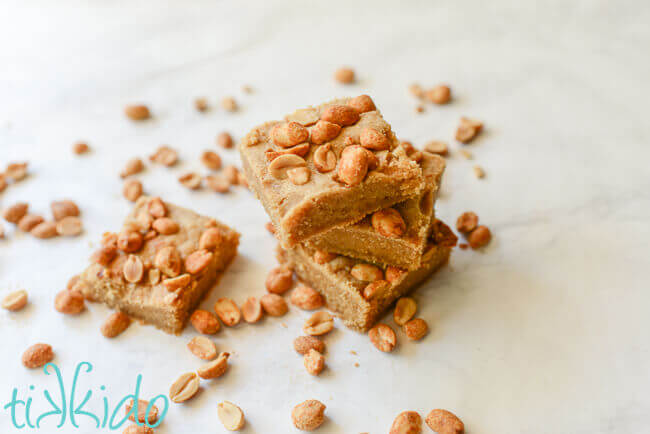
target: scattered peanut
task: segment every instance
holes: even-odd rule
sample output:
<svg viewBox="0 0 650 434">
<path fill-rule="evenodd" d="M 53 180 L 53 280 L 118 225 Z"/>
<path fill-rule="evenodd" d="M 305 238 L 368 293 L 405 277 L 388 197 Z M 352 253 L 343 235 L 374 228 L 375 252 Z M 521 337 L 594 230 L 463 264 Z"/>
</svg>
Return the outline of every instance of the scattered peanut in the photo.
<svg viewBox="0 0 650 434">
<path fill-rule="evenodd" d="M 451 98 L 451 92 L 449 87 L 445 85 L 438 85 L 425 92 L 425 98 L 431 102 L 437 104 L 445 104 L 449 102 Z"/>
<path fill-rule="evenodd" d="M 439 155 L 444 156 L 448 154 L 448 144 L 442 141 L 434 140 L 429 142 L 424 145 L 424 150 L 431 153 Z"/>
<path fill-rule="evenodd" d="M 334 325 L 334 321 L 332 316 L 328 312 L 324 311 L 320 311 L 315 313 L 309 318 L 308 318 L 303 327 L 303 331 L 307 334 L 312 336 L 316 336 L 323 335 L 329 332 L 333 329 Z"/>
<path fill-rule="evenodd" d="M 202 178 L 199 174 L 194 172 L 190 172 L 182 175 L 177 180 L 184 186 L 190 189 L 195 190 L 201 188 Z"/>
<path fill-rule="evenodd" d="M 212 151 L 204 151 L 201 155 L 201 161 L 208 169 L 213 170 L 218 170 L 222 167 L 222 162 L 220 156 L 216 153 Z"/>
<path fill-rule="evenodd" d="M 228 149 L 233 147 L 233 140 L 231 136 L 228 132 L 222 132 L 218 134 L 216 141 L 217 143 L 220 147 Z"/>
<path fill-rule="evenodd" d="M 58 235 L 57 228 L 57 224 L 52 221 L 45 221 L 38 224 L 31 229 L 30 233 L 37 238 L 42 239 L 46 239 L 54 237 Z"/>
<path fill-rule="evenodd" d="M 475 230 L 470 233 L 468 237 L 468 241 L 472 249 L 478 249 L 487 245 L 490 241 L 492 236 L 490 231 L 485 225 L 479 225 Z"/>
<path fill-rule="evenodd" d="M 77 217 L 72 216 L 68 216 L 60 220 L 56 225 L 56 230 L 59 235 L 68 236 L 76 236 L 80 234 L 83 230 L 83 226 L 81 220 Z"/>
<path fill-rule="evenodd" d="M 194 106 L 196 110 L 200 112 L 204 112 L 208 110 L 208 106 L 207 99 L 202 97 L 194 99 Z"/>
<path fill-rule="evenodd" d="M 447 410 L 439 409 L 434 409 L 426 416 L 426 424 L 434 431 L 440 434 L 464 434 L 464 424 L 457 416 Z"/>
<path fill-rule="evenodd" d="M 149 401 L 143 400 L 138 400 L 136 406 L 138 411 L 133 410 L 134 405 L 134 401 L 132 400 L 125 405 L 125 410 L 127 415 L 129 415 L 128 419 L 136 423 L 136 412 L 137 414 L 137 421 L 143 425 L 146 421 L 151 425 L 155 424 L 158 419 L 158 409 L 155 405 L 151 405 L 151 407 L 149 410 Z"/>
<path fill-rule="evenodd" d="M 19 290 L 9 294 L 3 298 L 0 305 L 3 309 L 14 312 L 22 310 L 26 306 L 28 302 L 28 296 L 27 291 L 23 290 Z"/>
<path fill-rule="evenodd" d="M 149 156 L 149 160 L 155 163 L 170 167 L 176 164 L 178 160 L 178 153 L 172 148 L 166 145 L 162 145 L 153 154 Z"/>
<path fill-rule="evenodd" d="M 226 429 L 230 431 L 238 431 L 242 429 L 245 423 L 244 415 L 242 411 L 239 407 L 232 403 L 228 401 L 223 402 L 218 404 L 217 409 L 217 413 L 220 420 Z"/>
<path fill-rule="evenodd" d="M 235 326 L 240 322 L 241 318 L 241 313 L 234 301 L 228 298 L 219 298 L 213 307 L 217 315 L 226 326 Z"/>
<path fill-rule="evenodd" d="M 200 309 L 196 309 L 192 314 L 190 318 L 190 322 L 197 332 L 204 334 L 213 334 L 217 333 L 220 329 L 220 324 L 216 316 L 210 312 Z"/>
<path fill-rule="evenodd" d="M 428 332 L 428 326 L 425 320 L 419 318 L 415 318 L 403 324 L 403 328 L 405 333 L 410 340 L 419 340 L 423 338 Z"/>
<path fill-rule="evenodd" d="M 31 346 L 23 353 L 22 358 L 22 363 L 26 368 L 33 369 L 41 367 L 53 360 L 54 354 L 51 346 L 47 344 L 42 343 L 38 343 Z"/>
<path fill-rule="evenodd" d="M 145 105 L 127 105 L 125 108 L 125 113 L 128 118 L 132 120 L 137 121 L 145 120 L 150 118 L 150 112 L 149 108 Z"/>
<path fill-rule="evenodd" d="M 318 428 L 324 423 L 325 419 L 324 413 L 326 406 L 317 400 L 307 400 L 295 406 L 292 412 L 292 420 L 295 427 L 300 430 L 307 431 L 312 431 Z"/>
<path fill-rule="evenodd" d="M 181 403 L 190 399 L 198 392 L 200 381 L 196 373 L 186 373 L 179 377 L 170 387 L 169 396 L 172 401 L 176 403 Z"/>
<path fill-rule="evenodd" d="M 203 379 L 212 379 L 217 378 L 223 375 L 226 371 L 228 367 L 228 359 L 230 354 L 226 352 L 222 352 L 216 359 L 204 365 L 197 370 L 197 374 Z"/>
<path fill-rule="evenodd" d="M 221 107 L 225 110 L 231 112 L 235 112 L 238 108 L 238 106 L 236 100 L 232 97 L 223 97 L 221 101 Z"/>
<path fill-rule="evenodd" d="M 293 273 L 290 269 L 285 266 L 279 266 L 272 269 L 269 273 L 266 280 L 265 285 L 268 292 L 276 294 L 283 294 L 288 291 L 291 287 L 293 283 Z"/>
<path fill-rule="evenodd" d="M 422 431 L 421 427 L 422 425 L 422 419 L 420 415 L 416 412 L 412 411 L 406 411 L 401 413 L 395 418 L 393 423 L 390 429 L 389 434 L 420 434 Z"/>
<path fill-rule="evenodd" d="M 129 201 L 134 202 L 141 196 L 143 192 L 143 188 L 142 183 L 138 180 L 133 179 L 129 179 L 124 183 L 122 192 L 124 197 Z"/>
<path fill-rule="evenodd" d="M 396 336 L 394 332 L 390 326 L 380 323 L 375 326 L 369 330 L 368 335 L 371 341 L 376 348 L 383 352 L 391 352 L 394 348 L 396 344 Z"/>
<path fill-rule="evenodd" d="M 292 293 L 290 299 L 291 303 L 301 309 L 306 310 L 314 310 L 320 308 L 324 306 L 324 300 L 321 294 L 312 288 L 304 285 L 299 285 Z"/>
<path fill-rule="evenodd" d="M 267 293 L 260 298 L 260 302 L 263 309 L 268 315 L 276 317 L 282 316 L 286 314 L 288 310 L 287 302 L 279 295 L 272 293 Z"/>
<path fill-rule="evenodd" d="M 459 216 L 456 222 L 456 227 L 458 231 L 464 234 L 468 234 L 475 230 L 478 224 L 478 216 L 473 212 L 469 211 L 465 212 Z"/>
<path fill-rule="evenodd" d="M 102 325 L 100 329 L 103 336 L 107 338 L 114 338 L 118 336 L 126 330 L 130 326 L 131 320 L 128 315 L 121 312 L 115 312 L 109 316 Z"/>
<path fill-rule="evenodd" d="M 215 343 L 203 336 L 197 336 L 188 342 L 187 346 L 191 353 L 200 358 L 204 360 L 210 360 L 214 359 L 217 355 L 217 349 Z"/>
<path fill-rule="evenodd" d="M 85 304 L 83 295 L 79 291 L 71 290 L 73 291 L 63 290 L 56 295 L 55 300 L 55 309 L 59 312 L 68 315 L 75 315 L 79 314 L 85 310 Z"/>
<path fill-rule="evenodd" d="M 144 164 L 140 158 L 134 158 L 127 161 L 124 167 L 120 173 L 120 178 L 125 178 L 139 173 L 144 170 Z"/>
<path fill-rule="evenodd" d="M 415 314 L 417 310 L 417 306 L 416 302 L 412 298 L 406 297 L 402 297 L 397 301 L 394 312 L 393 317 L 396 324 L 402 326 L 412 319 Z"/>
<path fill-rule="evenodd" d="M 311 348 L 308 353 L 304 355 L 303 361 L 305 368 L 309 374 L 316 376 L 321 373 L 325 366 L 325 359 L 323 355 L 319 352 Z"/>
<path fill-rule="evenodd" d="M 16 224 L 27 214 L 29 206 L 27 203 L 21 203 L 17 203 L 4 210 L 3 217 L 7 222 L 11 223 Z"/>
<path fill-rule="evenodd" d="M 18 228 L 26 232 L 29 232 L 35 227 L 39 224 L 45 221 L 43 217 L 39 215 L 32 214 L 28 214 L 22 217 L 18 223 Z"/>
<path fill-rule="evenodd" d="M 483 127 L 483 123 L 482 122 L 463 117 L 461 117 L 459 126 L 456 132 L 456 140 L 466 144 L 472 141 L 481 131 Z"/>
</svg>

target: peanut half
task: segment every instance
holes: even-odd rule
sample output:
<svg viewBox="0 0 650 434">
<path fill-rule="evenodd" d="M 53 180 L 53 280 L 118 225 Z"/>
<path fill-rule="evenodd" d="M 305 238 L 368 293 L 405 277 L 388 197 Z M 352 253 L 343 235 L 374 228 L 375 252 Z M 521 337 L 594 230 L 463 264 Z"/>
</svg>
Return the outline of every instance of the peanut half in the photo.
<svg viewBox="0 0 650 434">
<path fill-rule="evenodd" d="M 242 315 L 244 320 L 248 323 L 255 323 L 261 320 L 263 313 L 262 306 L 259 300 L 255 297 L 248 297 L 241 307 Z"/>
<path fill-rule="evenodd" d="M 219 377 L 223 375 L 226 371 L 228 367 L 228 359 L 230 354 L 226 352 L 221 352 L 217 359 L 204 365 L 197 370 L 197 374 L 203 379 L 211 379 Z"/>
<path fill-rule="evenodd" d="M 299 354 L 304 355 L 308 354 L 310 350 L 314 350 L 322 354 L 325 352 L 325 343 L 317 337 L 311 336 L 300 336 L 294 340 L 293 344 L 294 348 Z"/>
<path fill-rule="evenodd" d="M 192 398 L 198 391 L 200 383 L 199 377 L 194 373 L 187 373 L 180 376 L 170 387 L 169 396 L 172 401 L 176 403 L 182 403 Z"/>
<path fill-rule="evenodd" d="M 261 305 L 263 309 L 268 315 L 272 316 L 277 317 L 285 315 L 288 311 L 288 307 L 286 301 L 279 295 L 271 293 L 267 293 L 262 296 L 260 300 Z"/>
<path fill-rule="evenodd" d="M 245 420 L 243 412 L 239 407 L 232 403 L 228 401 L 223 402 L 218 404 L 217 409 L 217 413 L 220 420 L 226 429 L 230 431 L 238 431 L 242 429 L 245 423 Z"/>
<path fill-rule="evenodd" d="M 320 374 L 323 370 L 325 366 L 325 359 L 323 355 L 319 352 L 311 348 L 308 353 L 304 355 L 303 361 L 305 368 L 309 374 L 316 376 Z"/>
<path fill-rule="evenodd" d="M 309 318 L 308 318 L 303 327 L 303 331 L 307 334 L 313 336 L 318 336 L 323 335 L 329 332 L 333 329 L 334 325 L 334 321 L 332 315 L 325 311 L 320 311 L 315 313 Z"/>
<path fill-rule="evenodd" d="M 219 298 L 213 307 L 217 315 L 226 326 L 235 326 L 240 322 L 241 318 L 241 313 L 234 301 L 228 298 Z"/>
<path fill-rule="evenodd" d="M 420 415 L 416 412 L 412 411 L 406 411 L 401 413 L 395 418 L 393 423 L 390 429 L 389 434 L 420 434 L 422 431 L 422 419 Z"/>
<path fill-rule="evenodd" d="M 270 137 L 274 144 L 284 148 L 292 147 L 307 141 L 309 137 L 309 131 L 302 125 L 296 122 L 286 122 L 274 126 L 270 132 Z"/>
<path fill-rule="evenodd" d="M 378 324 L 368 331 L 368 335 L 371 341 L 376 348 L 383 352 L 391 352 L 394 348 L 396 344 L 396 336 L 393 330 L 388 325 L 384 324 Z"/>
<path fill-rule="evenodd" d="M 215 315 L 210 312 L 204 310 L 198 309 L 191 314 L 190 318 L 190 322 L 197 332 L 204 334 L 213 334 L 217 333 L 220 329 L 220 325 L 219 321 Z"/>
<path fill-rule="evenodd" d="M 191 353 L 200 358 L 204 360 L 210 360 L 214 359 L 217 355 L 217 349 L 215 343 L 209 339 L 203 336 L 197 336 L 188 342 L 187 346 Z"/>
<path fill-rule="evenodd" d="M 284 179 L 288 177 L 287 171 L 293 169 L 307 166 L 305 160 L 301 157 L 297 155 L 291 154 L 285 154 L 279 156 L 271 161 L 268 167 L 269 173 L 276 179 L 280 180 Z"/>
<path fill-rule="evenodd" d="M 19 290 L 14 292 L 13 292 L 4 297 L 0 305 L 3 309 L 14 312 L 22 310 L 26 306 L 28 302 L 28 294 L 26 290 Z"/>
<path fill-rule="evenodd" d="M 397 301 L 394 312 L 393 317 L 396 324 L 402 326 L 412 319 L 415 314 L 417 310 L 417 306 L 416 301 L 409 297 L 402 297 Z"/>
<path fill-rule="evenodd" d="M 299 285 L 291 294 L 290 300 L 292 304 L 304 310 L 314 310 L 320 308 L 324 306 L 324 300 L 320 293 L 310 287 L 303 285 Z"/>
<path fill-rule="evenodd" d="M 290 289 L 293 283 L 293 272 L 288 268 L 284 266 L 279 266 L 272 269 L 269 273 L 266 280 L 265 285 L 268 292 L 276 294 L 283 294 Z"/>
</svg>

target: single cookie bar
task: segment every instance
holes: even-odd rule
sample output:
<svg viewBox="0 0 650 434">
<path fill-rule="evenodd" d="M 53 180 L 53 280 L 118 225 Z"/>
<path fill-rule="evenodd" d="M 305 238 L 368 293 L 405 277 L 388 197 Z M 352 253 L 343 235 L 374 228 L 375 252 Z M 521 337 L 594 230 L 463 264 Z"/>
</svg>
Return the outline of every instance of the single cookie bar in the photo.
<svg viewBox="0 0 650 434">
<path fill-rule="evenodd" d="M 359 97 L 339 99 L 314 107 L 298 110 L 281 121 L 268 122 L 253 129 L 239 145 L 244 170 L 250 186 L 262 203 L 274 224 L 282 245 L 289 248 L 330 229 L 354 223 L 371 213 L 419 195 L 425 186 L 421 168 L 407 156 L 405 149 L 400 145 L 389 125 L 382 117 L 369 96 L 363 95 Z"/>
<path fill-rule="evenodd" d="M 391 265 L 410 270 L 418 269 L 431 229 L 435 202 L 445 167 L 445 161 L 442 157 L 426 152 L 422 152 L 421 165 L 426 185 L 425 190 L 418 196 L 389 208 L 375 212 L 354 225 L 335 228 L 312 238 L 307 243 L 313 248 L 356 258 L 381 265 Z"/>
<path fill-rule="evenodd" d="M 219 278 L 236 255 L 239 242 L 239 233 L 213 219 L 199 215 L 191 211 L 162 201 L 158 198 L 140 197 L 119 234 L 107 232 L 103 236 L 101 248 L 92 255 L 92 264 L 81 275 L 77 285 L 73 288 L 81 291 L 87 299 L 102 302 L 148 324 L 152 324 L 166 332 L 178 334 L 182 331 L 191 313 Z"/>
<path fill-rule="evenodd" d="M 329 308 L 336 312 L 348 327 L 361 331 L 366 331 L 374 325 L 383 313 L 394 301 L 408 292 L 447 262 L 452 248 L 457 243 L 457 238 L 444 222 L 436 221 L 433 232 L 422 258 L 420 268 L 414 271 L 409 271 L 393 267 L 381 268 L 349 257 L 323 253 L 302 245 L 286 250 L 279 248 L 278 259 L 292 268 L 301 280 L 323 295 Z"/>
</svg>

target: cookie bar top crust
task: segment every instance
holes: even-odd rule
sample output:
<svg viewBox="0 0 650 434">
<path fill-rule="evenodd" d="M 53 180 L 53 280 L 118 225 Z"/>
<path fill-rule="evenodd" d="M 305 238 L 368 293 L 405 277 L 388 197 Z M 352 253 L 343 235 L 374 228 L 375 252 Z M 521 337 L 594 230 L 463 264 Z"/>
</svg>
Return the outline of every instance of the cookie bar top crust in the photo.
<svg viewBox="0 0 650 434">
<path fill-rule="evenodd" d="M 318 106 L 298 110 L 281 121 L 268 122 L 253 129 L 240 143 L 240 152 L 248 181 L 273 221 L 282 244 L 289 247 L 334 227 L 352 224 L 368 214 L 418 195 L 424 187 L 424 181 L 420 167 L 406 155 L 391 129 L 368 96 L 363 95 L 359 97 L 338 99 Z"/>
<path fill-rule="evenodd" d="M 457 242 L 457 238 L 446 224 L 436 219 L 433 225 L 433 231 L 422 256 L 421 265 L 417 270 L 409 271 L 395 267 L 379 267 L 357 259 L 335 254 L 324 254 L 305 245 L 300 245 L 290 249 L 278 249 L 278 259 L 292 268 L 301 279 L 324 296 L 329 309 L 335 311 L 347 326 L 360 331 L 366 331 L 373 326 L 387 308 L 398 298 L 406 294 L 435 271 L 447 262 L 452 248 Z"/>
<path fill-rule="evenodd" d="M 171 333 L 178 333 L 182 330 L 189 315 L 222 272 L 236 255 L 239 239 L 237 232 L 211 218 L 199 215 L 192 211 L 164 202 L 158 198 L 141 197 L 126 220 L 120 233 L 104 233 L 101 248 L 91 256 L 92 264 L 81 274 L 78 288 L 88 299 L 101 302 Z"/>
<path fill-rule="evenodd" d="M 411 270 L 419 268 L 421 257 L 431 228 L 435 202 L 445 167 L 445 160 L 440 156 L 423 151 L 418 162 L 422 168 L 426 187 L 420 195 L 395 205 L 390 209 L 379 211 L 355 224 L 343 227 L 338 227 L 310 239 L 307 243 L 314 248 L 362 259 L 379 264 L 392 265 Z"/>
</svg>

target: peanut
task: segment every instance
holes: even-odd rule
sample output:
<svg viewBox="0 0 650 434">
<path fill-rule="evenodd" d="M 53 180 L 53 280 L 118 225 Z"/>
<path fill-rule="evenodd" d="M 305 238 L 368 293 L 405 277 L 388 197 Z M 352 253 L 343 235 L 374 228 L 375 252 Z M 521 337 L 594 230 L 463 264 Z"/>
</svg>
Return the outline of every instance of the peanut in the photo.
<svg viewBox="0 0 650 434">
<path fill-rule="evenodd" d="M 482 122 L 463 117 L 461 117 L 459 126 L 456 132 L 456 140 L 457 140 L 463 143 L 468 143 L 472 141 L 481 131 L 483 127 L 483 123 Z"/>
<path fill-rule="evenodd" d="M 302 355 L 306 355 L 309 351 L 313 349 L 322 354 L 325 352 L 325 343 L 319 339 L 313 336 L 300 336 L 294 340 L 293 344 L 295 351 Z"/>
<path fill-rule="evenodd" d="M 318 336 L 323 335 L 329 332 L 333 329 L 334 325 L 333 317 L 329 313 L 325 311 L 320 311 L 315 313 L 309 318 L 308 318 L 303 327 L 303 331 L 308 335 L 314 336 Z"/>
<path fill-rule="evenodd" d="M 321 120 L 337 124 L 341 126 L 349 126 L 354 124 L 358 121 L 360 117 L 358 112 L 353 108 L 348 106 L 340 105 L 332 105 L 323 110 L 321 114 Z"/>
<path fill-rule="evenodd" d="M 45 221 L 40 223 L 31 229 L 30 233 L 35 237 L 41 239 L 46 239 L 54 237 L 58 235 L 56 223 L 51 221 Z"/>
<path fill-rule="evenodd" d="M 331 140 L 337 137 L 341 130 L 341 126 L 337 124 L 322 120 L 319 120 L 316 124 L 311 131 L 311 142 L 318 145 L 322 144 Z"/>
<path fill-rule="evenodd" d="M 318 428 L 324 423 L 325 419 L 324 413 L 326 406 L 319 401 L 315 400 L 307 400 L 295 406 L 292 412 L 292 420 L 295 427 L 300 430 L 308 431 L 312 431 Z"/>
<path fill-rule="evenodd" d="M 306 310 L 314 310 L 320 308 L 324 306 L 324 300 L 320 293 L 309 287 L 303 285 L 299 285 L 292 293 L 290 299 L 291 303 L 301 309 Z"/>
<path fill-rule="evenodd" d="M 140 158 L 134 158 L 127 161 L 124 167 L 120 173 L 120 177 L 123 178 L 137 174 L 144 170 L 144 164 Z"/>
<path fill-rule="evenodd" d="M 178 153 L 172 148 L 168 146 L 164 145 L 158 148 L 153 154 L 149 156 L 149 160 L 155 163 L 170 167 L 176 164 L 178 160 Z"/>
<path fill-rule="evenodd" d="M 406 224 L 400 213 L 393 208 L 388 208 L 372 213 L 371 222 L 372 226 L 380 235 L 391 238 L 397 238 L 403 235 L 406 230 Z"/>
<path fill-rule="evenodd" d="M 158 251 L 154 259 L 154 265 L 166 275 L 170 277 L 177 277 L 180 273 L 182 264 L 180 254 L 174 246 L 165 246 Z"/>
<path fill-rule="evenodd" d="M 478 249 L 487 245 L 490 241 L 492 236 L 490 231 L 485 225 L 481 225 L 471 232 L 468 237 L 468 241 L 472 249 Z"/>
<path fill-rule="evenodd" d="M 191 274 L 196 274 L 200 273 L 206 269 L 211 263 L 214 256 L 212 252 L 202 249 L 194 252 L 187 256 L 185 260 L 185 270 Z"/>
<path fill-rule="evenodd" d="M 59 235 L 68 236 L 76 236 L 80 234 L 83 230 L 83 226 L 81 220 L 77 217 L 73 216 L 69 216 L 60 220 L 56 225 L 56 230 Z"/>
<path fill-rule="evenodd" d="M 235 326 L 240 322 L 241 318 L 241 313 L 234 301 L 228 298 L 219 298 L 213 307 L 217 315 L 226 326 Z"/>
<path fill-rule="evenodd" d="M 309 169 L 305 167 L 298 167 L 286 170 L 287 178 L 295 185 L 303 185 L 310 181 L 311 173 Z"/>
<path fill-rule="evenodd" d="M 124 197 L 129 201 L 134 202 L 142 195 L 143 191 L 143 187 L 142 183 L 138 180 L 131 179 L 124 182 L 122 193 Z"/>
<path fill-rule="evenodd" d="M 126 253 L 134 253 L 138 251 L 142 248 L 144 241 L 142 234 L 140 232 L 132 231 L 124 231 L 119 234 L 117 238 L 116 244 L 117 248 Z"/>
<path fill-rule="evenodd" d="M 228 359 L 230 354 L 226 352 L 222 352 L 215 360 L 208 363 L 204 365 L 197 370 L 197 374 L 203 379 L 213 379 L 222 376 L 226 371 L 228 367 Z"/>
<path fill-rule="evenodd" d="M 420 434 L 422 431 L 421 427 L 422 423 L 422 419 L 420 415 L 416 412 L 412 411 L 406 411 L 401 413 L 395 418 L 393 423 L 390 429 L 389 434 Z"/>
<path fill-rule="evenodd" d="M 416 318 L 404 323 L 403 328 L 405 333 L 410 340 L 419 340 L 423 338 L 428 332 L 428 326 L 425 320 L 420 318 Z"/>
<path fill-rule="evenodd" d="M 85 304 L 83 295 L 79 291 L 71 290 L 73 291 L 63 290 L 56 295 L 55 300 L 55 309 L 59 312 L 68 315 L 75 315 L 79 314 L 85 310 Z"/>
<path fill-rule="evenodd" d="M 392 285 L 386 280 L 377 280 L 368 284 L 364 289 L 362 295 L 366 300 L 371 300 L 375 297 L 380 293 L 388 289 Z"/>
<path fill-rule="evenodd" d="M 155 424 L 158 419 L 158 409 L 155 405 L 151 405 L 151 407 L 149 410 L 149 401 L 143 400 L 138 400 L 137 405 L 137 421 L 143 424 L 147 422 L 151 425 Z M 134 422 L 136 421 L 136 412 L 132 411 L 134 405 L 134 401 L 132 400 L 126 403 L 125 410 L 127 415 L 129 415 L 128 419 Z"/>
<path fill-rule="evenodd" d="M 390 143 L 387 137 L 382 133 L 374 129 L 370 128 L 364 128 L 360 134 L 360 144 L 365 148 L 374 151 L 388 150 L 390 147 Z"/>
<path fill-rule="evenodd" d="M 338 171 L 337 173 L 340 180 L 349 186 L 354 186 L 360 184 L 363 180 L 368 172 L 370 163 L 369 151 L 358 145 L 353 145 L 345 148 L 341 154 Z"/>
<path fill-rule="evenodd" d="M 393 317 L 396 324 L 402 326 L 412 319 L 415 314 L 417 310 L 417 306 L 416 302 L 412 298 L 406 297 L 402 297 L 397 301 L 394 312 Z"/>
<path fill-rule="evenodd" d="M 144 274 L 144 266 L 140 258 L 134 255 L 129 255 L 126 261 L 125 261 L 122 269 L 124 278 L 128 282 L 132 283 L 136 283 L 141 280 Z"/>
<path fill-rule="evenodd" d="M 190 318 L 190 322 L 197 332 L 204 334 L 213 334 L 217 333 L 220 329 L 220 324 L 216 316 L 210 312 L 200 309 L 196 309 L 192 314 Z"/>
<path fill-rule="evenodd" d="M 187 345 L 187 346 L 191 353 L 200 358 L 204 360 L 210 360 L 214 359 L 217 355 L 217 351 L 215 343 L 203 336 L 195 336 Z"/>
<path fill-rule="evenodd" d="M 191 280 L 192 280 L 190 275 L 186 273 L 175 277 L 166 279 L 162 282 L 165 287 L 168 291 L 173 292 L 181 289 L 185 287 L 190 284 Z"/>
<path fill-rule="evenodd" d="M 290 121 L 296 122 L 304 126 L 308 126 L 316 123 L 319 119 L 319 115 L 318 111 L 314 108 L 306 108 L 304 109 L 299 109 L 295 111 L 291 114 L 285 117 L 285 120 Z"/>
<path fill-rule="evenodd" d="M 457 416 L 447 410 L 439 409 L 434 409 L 426 416 L 426 424 L 434 431 L 440 434 L 464 434 L 464 424 Z"/>
<path fill-rule="evenodd" d="M 148 202 L 147 209 L 151 217 L 156 218 L 160 218 L 165 217 L 167 213 L 167 209 L 164 203 L 160 197 L 154 197 Z"/>
<path fill-rule="evenodd" d="M 466 234 L 470 233 L 475 230 L 478 224 L 478 216 L 473 212 L 469 211 L 465 212 L 459 216 L 456 222 L 456 227 L 459 232 Z"/>
<path fill-rule="evenodd" d="M 303 362 L 306 369 L 309 374 L 316 376 L 321 373 L 325 366 L 325 359 L 323 355 L 314 349 L 310 349 L 308 353 L 304 355 Z"/>
<path fill-rule="evenodd" d="M 266 280 L 265 285 L 268 292 L 276 294 L 283 294 L 288 291 L 291 287 L 293 283 L 293 273 L 290 269 L 285 266 L 279 266 L 272 269 L 269 273 Z"/>
<path fill-rule="evenodd" d="M 80 215 L 80 211 L 78 207 L 75 202 L 65 199 L 67 200 L 55 201 L 51 203 L 51 209 L 53 217 L 55 221 L 59 221 L 66 217 L 72 216 L 76 217 Z"/>
<path fill-rule="evenodd" d="M 22 363 L 26 368 L 33 369 L 41 367 L 53 360 L 54 354 L 51 346 L 47 344 L 42 343 L 38 343 L 31 346 L 23 353 L 22 358 Z"/>
<path fill-rule="evenodd" d="M 35 227 L 39 224 L 45 221 L 43 217 L 39 215 L 32 214 L 28 214 L 22 217 L 18 223 L 18 228 L 26 232 L 29 232 Z"/>
<path fill-rule="evenodd" d="M 135 121 L 139 121 L 149 119 L 151 115 L 149 108 L 145 105 L 127 105 L 125 108 L 125 113 L 128 118 Z"/>
<path fill-rule="evenodd" d="M 352 84 L 355 80 L 355 73 L 353 69 L 346 67 L 341 67 L 335 71 L 334 77 L 336 81 L 342 84 Z"/>
<path fill-rule="evenodd" d="M 277 157 L 271 161 L 268 167 L 269 173 L 275 178 L 280 180 L 284 179 L 288 176 L 287 172 L 288 170 L 307 166 L 305 160 L 299 156 L 292 154 L 286 154 Z"/>
<path fill-rule="evenodd" d="M 233 140 L 231 136 L 228 132 L 221 132 L 217 137 L 216 142 L 218 146 L 228 149 L 233 147 Z"/>
<path fill-rule="evenodd" d="M 171 235 L 177 233 L 180 229 L 179 225 L 175 221 L 170 218 L 166 217 L 162 217 L 154 220 L 152 224 L 153 229 L 159 233 L 163 235 Z"/>
<path fill-rule="evenodd" d="M 394 348 L 396 344 L 396 336 L 394 332 L 390 326 L 380 323 L 375 326 L 369 330 L 368 335 L 370 340 L 377 349 L 383 352 L 391 352 Z"/>
<path fill-rule="evenodd" d="M 4 297 L 0 305 L 4 309 L 14 312 L 22 310 L 27 304 L 28 300 L 28 296 L 27 291 L 23 290 L 19 290 L 11 293 Z"/>
<path fill-rule="evenodd" d="M 243 319 L 248 323 L 255 323 L 262 319 L 263 313 L 262 306 L 260 302 L 256 297 L 250 297 L 242 304 L 241 308 Z"/>
<path fill-rule="evenodd" d="M 331 148 L 330 144 L 326 144 L 317 148 L 313 156 L 313 161 L 314 165 L 318 171 L 322 173 L 326 173 L 331 171 L 335 169 L 337 161 L 336 155 Z"/>
<path fill-rule="evenodd" d="M 198 392 L 200 381 L 196 373 L 186 373 L 179 377 L 170 387 L 169 396 L 172 401 L 176 403 L 181 403 L 190 399 Z"/>
<path fill-rule="evenodd" d="M 451 92 L 449 87 L 445 85 L 438 85 L 425 92 L 425 98 L 431 102 L 437 104 L 445 104 L 449 102 L 451 98 Z"/>
<path fill-rule="evenodd" d="M 309 137 L 309 131 L 302 125 L 296 122 L 286 122 L 274 126 L 270 132 L 270 137 L 274 144 L 284 148 L 292 147 L 307 141 Z"/>
<path fill-rule="evenodd" d="M 128 315 L 121 312 L 115 312 L 109 316 L 102 325 L 100 329 L 102 335 L 108 338 L 113 338 L 118 336 L 122 333 L 130 326 L 131 320 Z"/>
<path fill-rule="evenodd" d="M 244 426 L 245 422 L 244 415 L 242 411 L 239 407 L 232 403 L 228 401 L 223 402 L 218 404 L 217 409 L 217 413 L 220 420 L 226 429 L 230 431 L 239 431 Z"/>
<path fill-rule="evenodd" d="M 286 301 L 279 295 L 271 293 L 267 293 L 262 296 L 260 300 L 261 305 L 263 309 L 268 315 L 276 317 L 285 315 L 288 311 L 288 307 Z"/>
<path fill-rule="evenodd" d="M 359 113 L 363 113 L 376 110 L 376 107 L 371 97 L 367 95 L 361 95 L 348 100 L 350 101 L 346 104 L 356 110 Z"/>
<path fill-rule="evenodd" d="M 6 209 L 3 213 L 3 217 L 6 221 L 11 223 L 16 224 L 27 214 L 29 206 L 27 203 L 21 203 L 17 203 L 13 205 Z"/>
<path fill-rule="evenodd" d="M 190 189 L 195 190 L 201 188 L 202 178 L 199 174 L 194 172 L 190 172 L 182 175 L 177 180 L 184 186 Z"/>
</svg>

